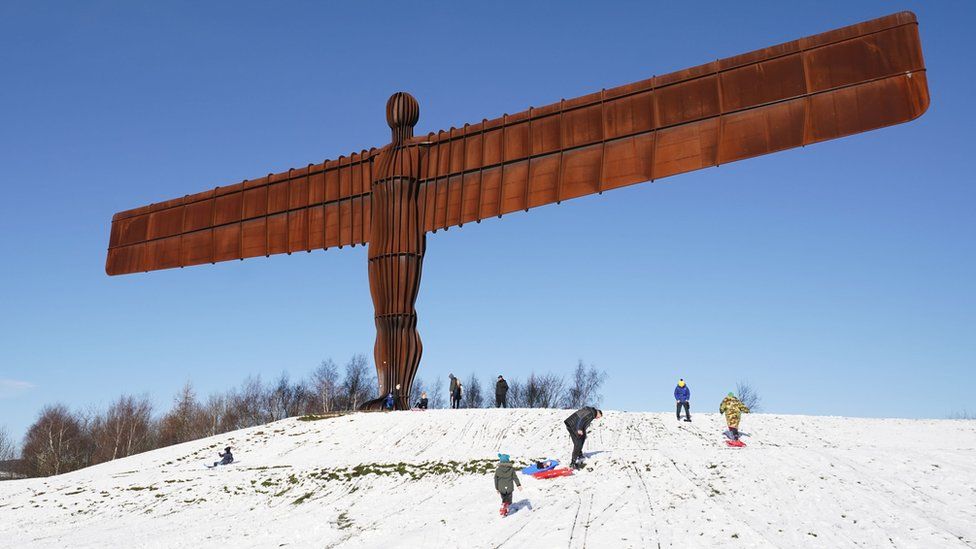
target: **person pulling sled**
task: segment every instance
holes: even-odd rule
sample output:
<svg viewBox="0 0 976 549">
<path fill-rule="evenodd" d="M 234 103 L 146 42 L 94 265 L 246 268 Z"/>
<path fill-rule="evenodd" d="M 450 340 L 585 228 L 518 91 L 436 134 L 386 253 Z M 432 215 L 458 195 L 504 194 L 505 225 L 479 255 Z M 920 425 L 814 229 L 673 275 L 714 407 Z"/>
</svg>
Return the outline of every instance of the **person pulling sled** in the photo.
<svg viewBox="0 0 976 549">
<path fill-rule="evenodd" d="M 719 411 L 725 415 L 732 441 L 739 441 L 740 436 L 738 429 L 742 413 L 750 413 L 750 409 L 736 397 L 733 392 L 729 392 L 720 405 Z"/>
</svg>

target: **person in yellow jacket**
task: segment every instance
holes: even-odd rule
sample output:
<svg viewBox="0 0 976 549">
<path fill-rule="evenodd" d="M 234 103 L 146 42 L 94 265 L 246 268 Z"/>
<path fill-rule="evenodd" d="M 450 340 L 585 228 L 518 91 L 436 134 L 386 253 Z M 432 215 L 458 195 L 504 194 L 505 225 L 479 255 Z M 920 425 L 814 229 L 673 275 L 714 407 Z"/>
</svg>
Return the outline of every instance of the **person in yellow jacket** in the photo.
<svg viewBox="0 0 976 549">
<path fill-rule="evenodd" d="M 750 409 L 736 397 L 733 392 L 729 392 L 727 396 L 721 401 L 719 412 L 725 414 L 728 427 L 732 435 L 733 440 L 739 440 L 739 435 L 738 428 L 742 413 L 750 413 Z"/>
</svg>

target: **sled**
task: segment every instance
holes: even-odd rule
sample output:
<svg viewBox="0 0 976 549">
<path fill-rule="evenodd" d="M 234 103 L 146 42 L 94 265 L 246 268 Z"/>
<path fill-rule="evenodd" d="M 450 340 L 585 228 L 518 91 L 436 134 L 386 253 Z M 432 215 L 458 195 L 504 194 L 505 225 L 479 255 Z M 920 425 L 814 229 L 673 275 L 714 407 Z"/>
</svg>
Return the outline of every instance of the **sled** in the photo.
<svg viewBox="0 0 976 549">
<path fill-rule="evenodd" d="M 726 442 L 727 446 L 733 447 L 737 447 L 741 448 L 747 446 L 740 440 L 741 441 L 729 440 L 724 441 Z"/>
<path fill-rule="evenodd" d="M 573 475 L 573 471 L 571 469 L 564 467 L 560 468 L 556 468 L 535 473 L 532 476 L 539 479 L 549 479 Z"/>
<path fill-rule="evenodd" d="M 521 472 L 526 475 L 534 475 L 541 472 L 548 471 L 552 470 L 558 466 L 559 462 L 558 460 L 540 460 L 545 467 L 539 468 L 538 464 L 534 463 L 522 469 Z"/>
</svg>

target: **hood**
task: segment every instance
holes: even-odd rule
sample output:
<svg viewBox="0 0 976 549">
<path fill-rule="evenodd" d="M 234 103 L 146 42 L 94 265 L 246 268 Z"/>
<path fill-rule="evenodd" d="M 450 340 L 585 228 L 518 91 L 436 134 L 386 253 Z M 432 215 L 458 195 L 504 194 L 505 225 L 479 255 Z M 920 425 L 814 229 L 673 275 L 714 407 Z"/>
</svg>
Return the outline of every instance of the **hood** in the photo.
<svg viewBox="0 0 976 549">
<path fill-rule="evenodd" d="M 511 462 L 500 462 L 498 466 L 498 471 L 503 472 L 507 472 L 513 469 L 515 465 Z"/>
</svg>

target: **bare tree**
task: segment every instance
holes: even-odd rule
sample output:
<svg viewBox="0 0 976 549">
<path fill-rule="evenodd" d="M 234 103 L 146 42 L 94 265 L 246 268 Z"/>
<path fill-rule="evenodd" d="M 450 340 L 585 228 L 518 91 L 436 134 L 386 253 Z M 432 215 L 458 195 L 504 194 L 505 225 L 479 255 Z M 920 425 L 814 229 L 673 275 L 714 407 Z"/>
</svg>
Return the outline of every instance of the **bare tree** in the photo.
<svg viewBox="0 0 976 549">
<path fill-rule="evenodd" d="M 78 419 L 72 415 L 64 405 L 58 404 L 46 407 L 41 412 L 39 417 L 29 429 L 25 437 L 22 453 L 27 476 L 46 476 L 55 475 L 78 469 L 86 465 L 84 460 L 85 434 Z"/>
<path fill-rule="evenodd" d="M 510 408 L 520 408 L 529 407 L 526 401 L 525 386 L 521 381 L 515 378 L 505 380 L 508 382 L 509 389 L 507 395 L 507 406 Z"/>
<path fill-rule="evenodd" d="M 5 427 L 0 426 L 0 462 L 3 462 L 13 460 L 16 454 L 16 448 L 12 438 L 10 436 Z"/>
<path fill-rule="evenodd" d="M 976 413 L 972 413 L 965 409 L 961 412 L 957 411 L 953 412 L 946 416 L 946 419 L 965 420 L 972 420 L 976 419 Z"/>
<path fill-rule="evenodd" d="M 608 376 L 605 372 L 597 371 L 596 367 L 592 364 L 587 368 L 582 360 L 579 360 L 569 386 L 565 392 L 564 403 L 567 408 L 577 409 L 587 405 L 598 406 L 602 400 L 602 395 L 599 391 Z"/>
<path fill-rule="evenodd" d="M 520 393 L 521 406 L 532 408 L 551 408 L 558 407 L 565 399 L 564 393 L 565 389 L 565 379 L 561 376 L 551 373 L 539 376 L 532 371 L 523 386 L 519 387 Z M 509 393 L 512 393 L 512 382 L 509 381 Z"/>
<path fill-rule="evenodd" d="M 152 403 L 147 395 L 138 397 L 123 395 L 108 408 L 104 415 L 96 415 L 90 425 L 93 448 L 92 463 L 99 463 L 125 457 L 151 449 L 153 441 Z"/>
<path fill-rule="evenodd" d="M 737 383 L 736 390 L 738 399 L 750 409 L 750 411 L 754 413 L 762 410 L 761 397 L 753 385 L 748 381 L 741 381 Z"/>
<path fill-rule="evenodd" d="M 375 397 L 378 393 L 375 382 L 370 376 L 368 360 L 364 354 L 355 354 L 346 365 L 342 388 L 343 409 L 357 410 L 360 405 Z"/>
<path fill-rule="evenodd" d="M 437 377 L 436 380 L 428 393 L 429 401 L 429 408 L 436 409 L 444 408 L 445 402 L 443 395 L 444 391 L 444 385 L 441 377 Z"/>
<path fill-rule="evenodd" d="M 212 436 L 227 431 L 230 417 L 228 403 L 230 399 L 226 396 L 219 394 L 211 394 L 208 398 L 207 402 L 203 405 L 202 412 L 206 420 L 206 432 L 204 436 Z"/>
<path fill-rule="evenodd" d="M 564 377 L 553 373 L 549 373 L 537 378 L 538 387 L 537 398 L 537 407 L 548 408 L 552 408 L 559 407 L 565 399 L 564 395 L 566 383 Z"/>
<path fill-rule="evenodd" d="M 411 387 L 408 402 L 409 406 L 413 406 L 421 399 L 421 394 L 427 392 L 426 384 L 421 377 L 416 377 Z M 430 407 L 430 396 L 428 393 L 428 407 Z"/>
<path fill-rule="evenodd" d="M 266 389 L 262 397 L 264 412 L 267 422 L 277 421 L 288 417 L 295 409 L 296 394 L 294 389 L 286 372 L 282 372 L 277 381 Z"/>
<path fill-rule="evenodd" d="M 463 388 L 463 394 L 462 398 L 464 407 L 469 408 L 481 408 L 484 403 L 484 399 L 481 384 L 475 373 L 472 373 Z"/>
<path fill-rule="evenodd" d="M 318 368 L 313 372 L 311 383 L 317 402 L 316 411 L 319 413 L 325 413 L 330 412 L 336 409 L 339 390 L 339 374 L 337 366 L 331 358 L 321 362 Z"/>
<path fill-rule="evenodd" d="M 161 419 L 159 438 L 163 446 L 177 444 L 200 438 L 207 433 L 207 418 L 197 399 L 190 383 L 188 381 L 175 397 L 173 408 Z"/>
</svg>

